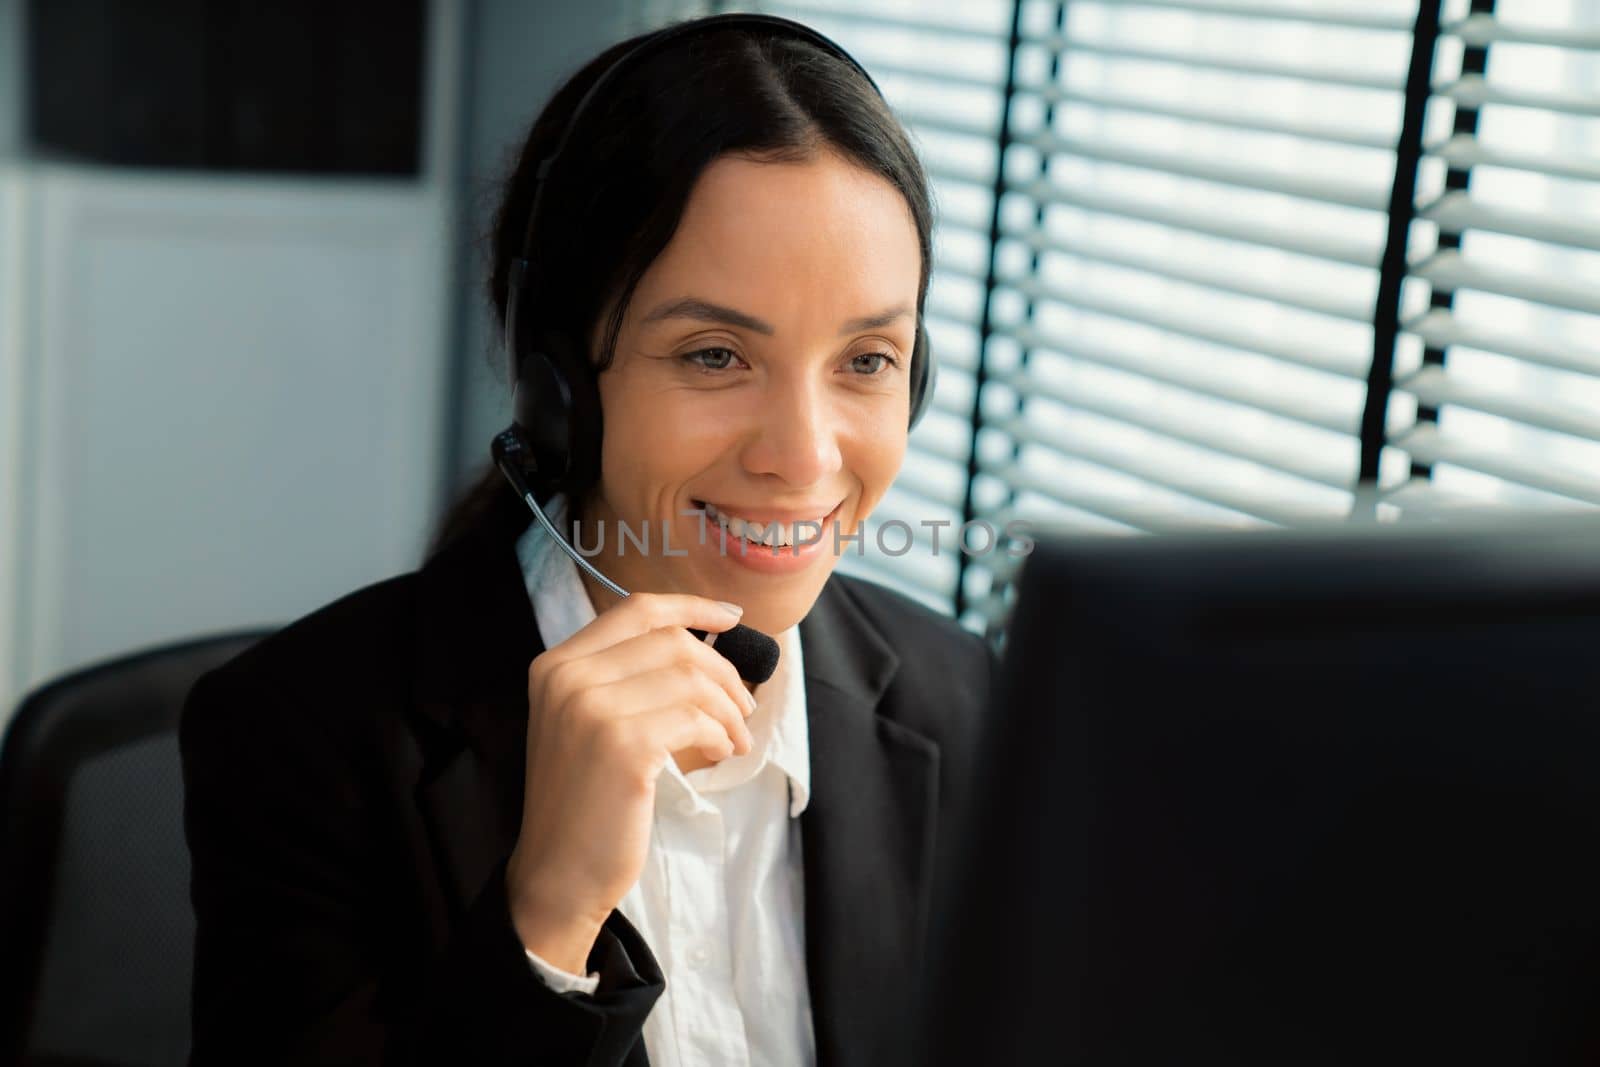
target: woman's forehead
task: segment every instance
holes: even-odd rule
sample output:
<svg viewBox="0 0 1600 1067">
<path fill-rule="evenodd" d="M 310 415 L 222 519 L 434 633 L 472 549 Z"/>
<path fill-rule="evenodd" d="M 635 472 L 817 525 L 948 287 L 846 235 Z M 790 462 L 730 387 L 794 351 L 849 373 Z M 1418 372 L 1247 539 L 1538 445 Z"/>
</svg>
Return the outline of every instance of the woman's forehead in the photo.
<svg viewBox="0 0 1600 1067">
<path fill-rule="evenodd" d="M 889 181 L 829 151 L 799 161 L 769 162 L 728 155 L 710 164 L 694 187 L 673 238 L 641 283 L 635 302 L 648 308 L 691 285 L 697 295 L 722 302 L 757 303 L 777 314 L 787 302 L 864 304 L 875 310 L 916 293 L 921 273 L 921 252 L 916 226 L 904 197 Z"/>
<path fill-rule="evenodd" d="M 820 151 L 802 160 L 771 162 L 730 155 L 710 163 L 692 189 L 680 224 L 680 232 L 726 240 L 748 235 L 747 243 L 759 248 L 762 237 L 812 238 L 850 245 L 867 236 L 917 247 L 916 227 L 904 196 L 884 177 L 829 151 Z"/>
</svg>

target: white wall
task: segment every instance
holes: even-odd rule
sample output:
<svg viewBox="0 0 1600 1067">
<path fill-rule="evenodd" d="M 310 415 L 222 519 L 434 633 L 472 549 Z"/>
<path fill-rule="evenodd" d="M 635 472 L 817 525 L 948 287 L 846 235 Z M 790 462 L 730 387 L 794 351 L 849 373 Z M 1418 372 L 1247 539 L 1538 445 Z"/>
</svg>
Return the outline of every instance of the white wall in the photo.
<svg viewBox="0 0 1600 1067">
<path fill-rule="evenodd" d="M 363 184 L 331 190 L 312 184 L 52 170 L 35 174 L 30 224 L 33 324 L 24 345 L 30 411 L 22 491 L 24 581 L 20 663 L 27 680 L 140 645 L 218 629 L 287 620 L 352 587 L 413 566 L 430 515 L 441 428 L 440 267 L 446 260 L 438 195 Z"/>
<path fill-rule="evenodd" d="M 435 515 L 446 452 L 450 312 L 454 298 L 460 4 L 439 0 L 433 6 L 424 174 L 418 181 L 330 180 L 23 164 L 0 176 L 0 440 L 0 721 L 23 691 L 68 669 L 164 641 L 239 627 L 283 623 L 371 581 L 414 568 Z"/>
<path fill-rule="evenodd" d="M 18 496 L 21 474 L 21 422 L 24 409 L 21 372 L 22 286 L 22 250 L 20 238 L 24 216 L 22 171 L 19 160 L 23 105 L 22 88 L 22 0 L 0 0 L 0 723 L 7 717 L 11 695 L 19 689 L 15 660 L 17 619 L 15 611 L 20 561 L 18 539 Z"/>
<path fill-rule="evenodd" d="M 24 413 L 21 347 L 22 309 L 22 246 L 18 238 L 24 217 L 23 184 L 19 169 L 14 162 L 0 155 L 0 722 L 4 722 L 11 696 L 20 688 L 16 661 L 20 567 L 20 489 L 22 474 L 22 426 Z"/>
</svg>

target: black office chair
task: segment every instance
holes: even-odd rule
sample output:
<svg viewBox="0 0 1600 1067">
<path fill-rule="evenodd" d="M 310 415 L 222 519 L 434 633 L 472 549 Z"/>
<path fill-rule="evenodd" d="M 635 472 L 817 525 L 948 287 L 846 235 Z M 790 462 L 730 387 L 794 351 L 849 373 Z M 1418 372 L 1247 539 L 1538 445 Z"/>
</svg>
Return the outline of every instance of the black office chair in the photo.
<svg viewBox="0 0 1600 1067">
<path fill-rule="evenodd" d="M 72 673 L 30 693 L 11 721 L 0 749 L 0 1063 L 46 1067 L 167 1067 L 184 1064 L 188 1056 L 193 923 L 188 891 L 189 866 L 182 821 L 182 783 L 176 732 L 183 701 L 197 678 L 271 632 L 257 630 L 194 640 L 137 653 Z"/>
</svg>

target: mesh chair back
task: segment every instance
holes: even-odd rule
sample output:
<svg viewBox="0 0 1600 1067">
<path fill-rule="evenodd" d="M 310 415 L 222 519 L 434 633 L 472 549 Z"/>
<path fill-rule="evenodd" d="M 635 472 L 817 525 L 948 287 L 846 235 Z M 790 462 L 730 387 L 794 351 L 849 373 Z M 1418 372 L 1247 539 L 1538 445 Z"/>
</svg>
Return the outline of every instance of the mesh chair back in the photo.
<svg viewBox="0 0 1600 1067">
<path fill-rule="evenodd" d="M 182 784 L 176 730 L 184 699 L 198 676 L 236 655 L 269 631 L 254 631 L 196 640 L 131 655 L 73 673 L 35 691 L 19 706 L 0 749 L 0 1063 L 100 1064 L 151 1067 L 183 1064 L 188 1056 L 193 927 L 182 813 Z"/>
</svg>

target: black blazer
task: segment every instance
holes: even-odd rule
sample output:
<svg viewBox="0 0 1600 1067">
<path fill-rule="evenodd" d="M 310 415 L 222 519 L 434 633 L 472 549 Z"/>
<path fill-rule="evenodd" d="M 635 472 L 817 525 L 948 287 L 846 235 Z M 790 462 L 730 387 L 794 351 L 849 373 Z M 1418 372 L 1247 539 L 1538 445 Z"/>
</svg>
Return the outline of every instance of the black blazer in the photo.
<svg viewBox="0 0 1600 1067">
<path fill-rule="evenodd" d="M 543 649 L 513 546 L 531 514 L 509 491 L 475 526 L 420 569 L 349 594 L 270 637 L 196 683 L 184 710 L 180 734 L 196 928 L 192 1065 L 263 1063 L 647 1064 L 640 1027 L 665 984 L 651 950 L 619 912 L 612 911 L 588 963 L 603 976 L 594 998 L 555 994 L 532 973 L 508 915 L 503 872 L 521 820 L 529 663 Z M 995 663 L 986 645 L 949 619 L 883 587 L 835 573 L 802 623 L 813 793 L 801 818 L 807 967 L 819 1063 L 829 1067 L 875 1064 L 920 970 L 932 879 L 967 788 L 967 763 Z"/>
</svg>

